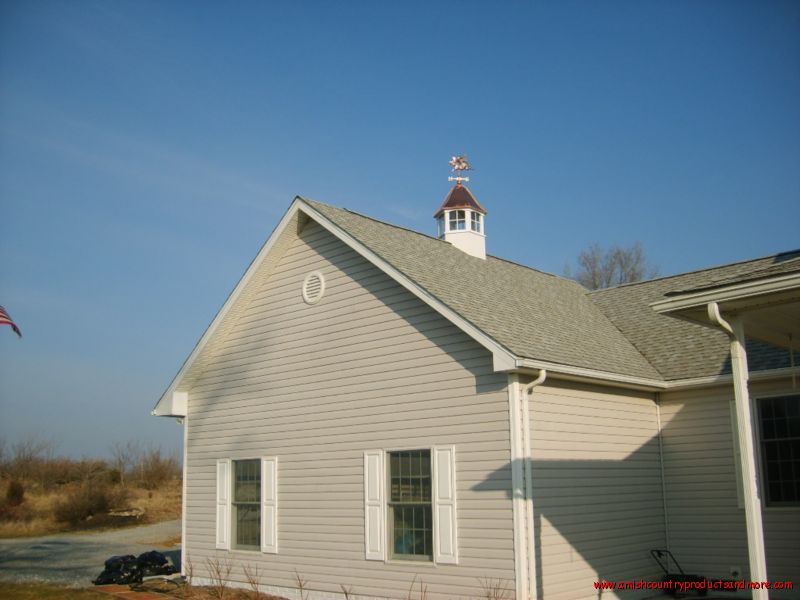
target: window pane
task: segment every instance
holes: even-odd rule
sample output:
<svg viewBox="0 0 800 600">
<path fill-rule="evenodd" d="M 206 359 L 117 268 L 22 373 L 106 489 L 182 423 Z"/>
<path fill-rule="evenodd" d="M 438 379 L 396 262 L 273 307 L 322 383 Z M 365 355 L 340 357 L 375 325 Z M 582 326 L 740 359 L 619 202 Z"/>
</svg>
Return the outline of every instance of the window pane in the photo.
<svg viewBox="0 0 800 600">
<path fill-rule="evenodd" d="M 242 546 L 259 547 L 260 543 L 260 509 L 259 505 L 244 504 L 240 505 L 235 505 L 236 519 L 236 546 Z"/>
<path fill-rule="evenodd" d="M 235 477 L 233 499 L 234 502 L 260 502 L 260 460 L 246 460 L 244 461 L 234 461 L 234 467 Z"/>
<path fill-rule="evenodd" d="M 430 505 L 410 505 L 406 506 L 395 506 L 393 528 L 394 532 L 393 543 L 394 554 L 405 555 L 432 556 L 432 510 Z"/>
<path fill-rule="evenodd" d="M 796 416 L 800 408 L 800 395 L 759 399 L 759 410 L 764 487 L 767 493 L 767 504 L 783 503 L 796 505 L 800 503 L 800 487 L 797 475 L 800 470 L 800 425 Z"/>
<path fill-rule="evenodd" d="M 480 232 L 481 228 L 481 217 L 480 213 L 472 212 L 471 215 L 471 228 L 473 231 Z"/>
</svg>

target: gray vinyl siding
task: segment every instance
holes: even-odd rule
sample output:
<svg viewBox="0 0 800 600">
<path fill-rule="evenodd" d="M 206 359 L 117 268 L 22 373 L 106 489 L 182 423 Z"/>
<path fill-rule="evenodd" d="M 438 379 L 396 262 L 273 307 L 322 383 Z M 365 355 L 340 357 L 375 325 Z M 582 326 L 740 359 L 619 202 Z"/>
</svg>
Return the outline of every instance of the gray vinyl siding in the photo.
<svg viewBox="0 0 800 600">
<path fill-rule="evenodd" d="M 685 570 L 711 577 L 729 579 L 731 566 L 741 568 L 745 578 L 749 573 L 746 530 L 744 509 L 738 506 L 734 444 L 729 404 L 733 399 L 732 384 L 719 387 L 666 394 L 662 396 L 662 420 L 665 475 L 668 509 L 670 546 Z M 762 512 L 764 529 L 768 577 L 772 580 L 793 580 L 796 586 L 800 579 L 800 507 L 786 508 L 765 507 Z M 750 396 L 755 401 L 759 396 L 792 393 L 791 381 L 750 384 Z M 800 587 L 792 593 L 772 591 L 771 598 L 800 597 Z"/>
<path fill-rule="evenodd" d="M 231 579 L 244 585 L 243 565 L 259 566 L 265 585 L 296 588 L 295 569 L 315 592 L 340 593 L 342 584 L 358 595 L 405 598 L 413 578 L 423 582 L 431 599 L 482 596 L 478 578 L 502 579 L 514 595 L 514 567 L 508 403 L 505 374 L 493 374 L 491 354 L 314 222 L 309 222 L 292 242 L 238 316 L 189 392 L 186 552 L 195 576 L 208 577 L 207 561 L 216 559 L 233 563 Z M 406 561 L 377 562 L 364 560 L 364 451 L 378 449 L 413 449 L 455 444 L 459 566 Z M 215 550 L 215 463 L 220 458 L 241 459 L 278 456 L 279 554 Z M 301 286 L 306 273 L 317 270 L 324 274 L 327 289 L 320 303 L 310 306 L 302 302 Z"/>
<path fill-rule="evenodd" d="M 649 549 L 665 546 L 656 405 L 651 394 L 575 384 L 549 383 L 535 389 L 530 404 L 532 449 L 534 521 L 539 597 L 548 600 L 573 600 L 599 597 L 593 583 L 598 580 L 621 581 L 657 579 L 660 574 L 649 555 Z M 626 598 L 647 594 L 632 592 L 618 592 Z M 613 592 L 605 591 L 602 596 L 615 597 Z"/>
</svg>

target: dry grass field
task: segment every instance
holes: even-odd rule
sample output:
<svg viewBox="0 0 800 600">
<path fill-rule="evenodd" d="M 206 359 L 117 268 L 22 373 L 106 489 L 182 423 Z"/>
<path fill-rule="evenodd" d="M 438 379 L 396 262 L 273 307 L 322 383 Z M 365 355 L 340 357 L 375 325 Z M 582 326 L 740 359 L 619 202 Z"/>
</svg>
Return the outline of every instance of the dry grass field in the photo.
<svg viewBox="0 0 800 600">
<path fill-rule="evenodd" d="M 40 489 L 34 486 L 26 493 L 24 502 L 0 520 L 0 538 L 39 536 L 60 532 L 129 526 L 153 523 L 181 518 L 181 480 L 171 480 L 152 490 L 133 487 L 109 486 L 106 492 L 110 501 L 107 509 L 74 521 L 59 520 L 57 508 L 68 504 L 71 499 L 79 498 L 85 489 L 82 484 L 70 483 L 48 490 Z M 6 496 L 8 483 L 3 481 L 0 485 L 0 499 Z M 164 545 L 180 544 L 179 540 L 165 540 Z"/>
<path fill-rule="evenodd" d="M 113 458 L 109 460 L 95 459 L 73 459 L 54 456 L 51 444 L 28 440 L 15 444 L 7 454 L 0 439 L 0 538 L 39 536 L 58 532 L 92 530 L 156 523 L 181 517 L 181 469 L 179 461 L 173 456 L 164 455 L 158 448 L 143 449 L 132 441 L 112 448 Z"/>
</svg>

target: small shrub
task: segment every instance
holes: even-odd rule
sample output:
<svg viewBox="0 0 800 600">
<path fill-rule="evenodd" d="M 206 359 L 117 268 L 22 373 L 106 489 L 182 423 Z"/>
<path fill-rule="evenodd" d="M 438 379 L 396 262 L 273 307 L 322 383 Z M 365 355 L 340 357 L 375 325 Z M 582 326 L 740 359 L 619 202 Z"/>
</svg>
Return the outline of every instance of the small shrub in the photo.
<svg viewBox="0 0 800 600">
<path fill-rule="evenodd" d="M 24 500 L 25 492 L 23 484 L 17 480 L 12 480 L 9 485 L 6 491 L 6 505 L 9 507 L 15 507 L 21 505 Z"/>
<path fill-rule="evenodd" d="M 112 499 L 107 488 L 95 485 L 91 486 L 84 485 L 70 493 L 60 502 L 54 506 L 54 515 L 57 521 L 67 523 L 74 526 L 90 517 L 101 514 L 106 514 L 111 507 Z"/>
<path fill-rule="evenodd" d="M 18 505 L 10 505 L 7 503 L 0 503 L 0 522 L 5 522 L 28 523 L 35 517 L 35 511 L 30 507 L 28 503 L 22 503 Z"/>
<path fill-rule="evenodd" d="M 137 468 L 137 472 L 140 486 L 147 490 L 157 490 L 170 480 L 180 477 L 181 469 L 179 461 L 173 456 L 164 455 L 159 448 L 151 448 L 142 454 Z"/>
<path fill-rule="evenodd" d="M 123 481 L 122 472 L 118 469 L 115 468 L 108 471 L 108 481 L 113 485 L 117 485 L 122 484 Z"/>
</svg>

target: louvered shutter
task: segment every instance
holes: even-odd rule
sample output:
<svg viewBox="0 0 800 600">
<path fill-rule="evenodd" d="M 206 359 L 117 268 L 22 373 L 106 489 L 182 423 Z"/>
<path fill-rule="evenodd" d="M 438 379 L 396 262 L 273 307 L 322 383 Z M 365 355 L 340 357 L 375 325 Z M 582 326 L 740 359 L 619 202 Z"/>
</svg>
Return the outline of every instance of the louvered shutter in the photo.
<svg viewBox="0 0 800 600">
<path fill-rule="evenodd" d="M 230 531 L 231 471 L 231 461 L 228 459 L 222 459 L 217 461 L 216 520 L 216 549 L 230 549 Z"/>
<path fill-rule="evenodd" d="M 261 496 L 262 500 L 261 513 L 261 551 L 265 553 L 278 553 L 278 457 L 264 457 L 261 462 Z"/>
<path fill-rule="evenodd" d="M 436 563 L 451 564 L 458 564 L 457 539 L 456 494 L 455 445 L 445 447 L 433 447 L 433 469 L 435 481 L 434 490 L 434 559 Z"/>
<path fill-rule="evenodd" d="M 365 452 L 364 457 L 365 535 L 365 559 L 370 560 L 385 560 L 385 510 L 384 491 L 385 487 L 384 474 L 384 452 L 379 450 Z"/>
</svg>

